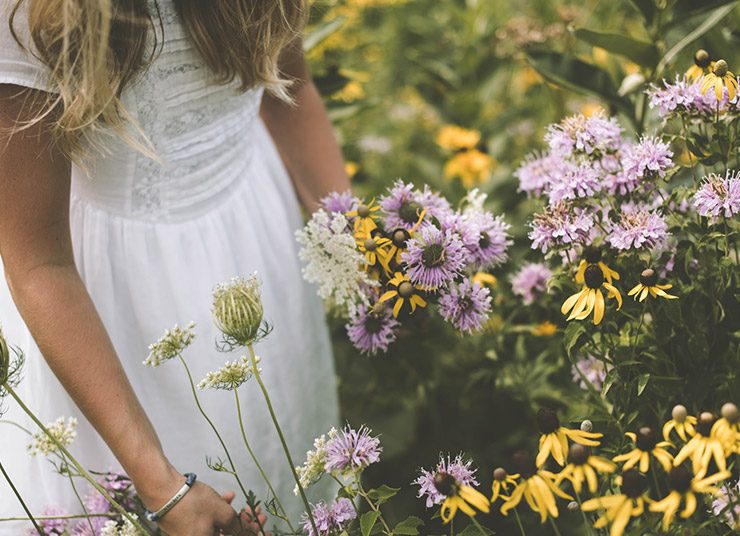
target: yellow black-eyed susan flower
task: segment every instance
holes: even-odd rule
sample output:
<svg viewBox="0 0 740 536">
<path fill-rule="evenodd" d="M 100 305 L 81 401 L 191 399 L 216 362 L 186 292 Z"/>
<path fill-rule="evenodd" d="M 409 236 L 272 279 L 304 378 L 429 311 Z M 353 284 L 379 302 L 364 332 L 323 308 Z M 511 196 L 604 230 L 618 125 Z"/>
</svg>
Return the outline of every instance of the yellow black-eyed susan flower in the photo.
<svg viewBox="0 0 740 536">
<path fill-rule="evenodd" d="M 707 51 L 702 49 L 698 49 L 694 56 L 694 63 L 685 73 L 686 78 L 691 82 L 700 80 L 704 75 L 711 62 L 710 57 Z"/>
<path fill-rule="evenodd" d="M 736 76 L 729 70 L 727 62 L 721 58 L 709 67 L 709 71 L 704 76 L 701 87 L 701 90 L 704 94 L 711 89 L 714 89 L 718 101 L 722 100 L 723 92 L 723 88 L 727 88 L 729 100 L 733 100 L 738 92 L 738 81 Z"/>
<path fill-rule="evenodd" d="M 634 300 L 644 301 L 649 294 L 654 298 L 661 297 L 667 299 L 677 299 L 678 297 L 664 292 L 673 286 L 670 284 L 658 284 L 658 277 L 656 273 L 653 269 L 648 268 L 641 272 L 639 283 L 628 292 L 628 296 L 634 296 Z"/>
<path fill-rule="evenodd" d="M 670 434 L 674 429 L 678 435 L 684 442 L 688 440 L 688 438 L 695 434 L 695 426 L 697 422 L 696 417 L 689 415 L 685 406 L 681 405 L 675 405 L 672 411 L 672 419 L 665 423 L 662 430 L 663 436 L 666 441 L 670 441 Z"/>
<path fill-rule="evenodd" d="M 605 496 L 591 499 L 584 502 L 581 507 L 583 511 L 588 512 L 602 509 L 606 512 L 595 522 L 594 527 L 600 529 L 611 523 L 609 536 L 621 536 L 632 517 L 638 517 L 642 515 L 645 509 L 647 484 L 646 478 L 636 470 L 632 469 L 626 471 L 615 480 L 620 487 L 621 494 Z"/>
<path fill-rule="evenodd" d="M 568 464 L 557 476 L 557 484 L 567 479 L 571 482 L 576 493 L 580 493 L 584 482 L 587 482 L 590 493 L 596 493 L 598 486 L 598 474 L 612 474 L 616 469 L 616 465 L 612 462 L 602 457 L 592 455 L 591 450 L 587 447 L 579 444 L 575 444 L 570 447 L 568 454 Z"/>
<path fill-rule="evenodd" d="M 707 474 L 712 460 L 714 460 L 719 472 L 726 470 L 726 461 L 723 443 L 719 438 L 711 433 L 712 428 L 716 421 L 716 417 L 710 412 L 702 412 L 699 416 L 695 427 L 696 431 L 695 435 L 684 445 L 676 456 L 674 461 L 674 465 L 679 466 L 686 460 L 690 458 L 693 472 L 700 478 Z"/>
<path fill-rule="evenodd" d="M 436 140 L 437 144 L 442 148 L 449 151 L 456 151 L 464 149 L 470 149 L 477 146 L 481 139 L 481 135 L 479 131 L 468 129 L 454 125 L 445 125 L 438 133 Z"/>
<path fill-rule="evenodd" d="M 722 471 L 705 478 L 694 474 L 684 466 L 671 468 L 668 477 L 669 485 L 671 490 L 667 496 L 661 500 L 650 504 L 649 511 L 663 514 L 662 527 L 663 531 L 668 531 L 682 503 L 684 504 L 684 509 L 679 513 L 680 517 L 687 519 L 695 512 L 697 505 L 697 499 L 696 494 L 714 494 L 719 490 L 713 485 L 731 476 L 729 471 Z"/>
<path fill-rule="evenodd" d="M 406 250 L 408 241 L 412 238 L 424 219 L 427 210 L 411 206 L 416 204 L 408 204 L 403 207 L 412 207 L 409 210 L 414 210 L 415 217 L 417 217 L 416 223 L 409 229 L 400 227 L 391 232 L 389 236 L 391 241 L 390 254 L 390 258 L 400 265 L 401 261 L 401 254 Z M 402 211 L 408 209 L 402 208 Z"/>
<path fill-rule="evenodd" d="M 393 278 L 389 280 L 388 285 L 392 288 L 383 294 L 379 299 L 380 303 L 396 298 L 393 308 L 393 316 L 397 317 L 405 303 L 408 303 L 412 313 L 419 307 L 423 308 L 427 306 L 426 300 L 420 295 L 421 289 L 410 282 L 409 276 L 400 272 L 396 272 Z"/>
<path fill-rule="evenodd" d="M 355 210 L 345 213 L 346 216 L 354 219 L 354 224 L 353 226 L 356 237 L 367 234 L 378 227 L 373 217 L 373 213 L 377 212 L 380 208 L 373 200 L 368 204 L 360 203 Z"/>
<path fill-rule="evenodd" d="M 498 468 L 493 471 L 492 495 L 490 501 L 492 503 L 496 501 L 500 497 L 504 499 L 508 498 L 503 493 L 509 493 L 509 486 L 516 485 L 517 479 L 521 476 L 518 474 L 509 475 L 505 469 L 501 467 Z"/>
<path fill-rule="evenodd" d="M 555 335 L 558 330 L 557 325 L 548 321 L 544 321 L 534 326 L 531 331 L 534 336 L 539 337 L 551 337 Z"/>
<path fill-rule="evenodd" d="M 361 233 L 356 236 L 357 246 L 359 250 L 364 256 L 367 267 L 371 267 L 380 265 L 386 273 L 390 273 L 390 269 L 389 265 L 391 258 L 390 248 L 391 246 L 391 240 L 383 236 L 377 228 L 368 233 Z"/>
<path fill-rule="evenodd" d="M 658 442 L 658 437 L 654 430 L 649 427 L 642 427 L 636 433 L 628 432 L 625 435 L 629 437 L 635 445 L 634 449 L 627 453 L 614 457 L 612 461 L 619 462 L 624 462 L 623 470 L 628 470 L 638 465 L 640 472 L 645 473 L 649 470 L 650 464 L 651 456 L 655 458 L 667 472 L 673 464 L 673 456 L 664 448 L 672 444 L 667 441 Z"/>
<path fill-rule="evenodd" d="M 533 458 L 527 452 L 519 451 L 513 455 L 513 467 L 521 477 L 510 496 L 506 499 L 501 508 L 501 515 L 508 515 L 509 511 L 517 507 L 523 498 L 533 511 L 538 513 L 543 524 L 549 517 L 558 518 L 558 510 L 554 496 L 569 500 L 574 499 L 557 487 L 554 474 L 543 469 L 538 469 Z"/>
<path fill-rule="evenodd" d="M 711 435 L 718 438 L 722 443 L 725 450 L 725 455 L 728 456 L 732 453 L 740 454 L 740 412 L 735 404 L 731 403 L 725 403 L 721 409 L 721 418 L 712 426 Z"/>
<path fill-rule="evenodd" d="M 482 288 L 487 286 L 493 288 L 497 286 L 498 282 L 497 278 L 492 274 L 487 272 L 479 271 L 473 275 L 472 279 L 473 283 L 478 283 Z"/>
<path fill-rule="evenodd" d="M 487 181 L 496 163 L 493 158 L 489 155 L 476 149 L 469 149 L 457 153 L 446 162 L 443 169 L 443 174 L 446 180 L 451 181 L 458 178 L 466 189 L 470 189 Z"/>
<path fill-rule="evenodd" d="M 619 273 L 612 269 L 603 261 L 601 248 L 591 245 L 584 248 L 583 255 L 578 267 L 575 278 L 576 283 L 580 284 L 584 284 L 585 280 L 585 271 L 588 265 L 594 264 L 598 265 L 602 272 L 605 279 L 608 283 L 613 284 L 613 280 L 619 280 L 620 276 Z"/>
<path fill-rule="evenodd" d="M 618 305 L 617 309 L 621 309 L 622 301 L 621 294 L 605 277 L 601 267 L 597 264 L 588 264 L 584 271 L 584 282 L 582 290 L 571 296 L 564 302 L 561 308 L 561 313 L 568 316 L 567 321 L 575 319 L 582 320 L 594 312 L 593 322 L 596 326 L 602 321 L 605 310 L 605 301 L 602 291 L 602 286 L 607 292 L 607 298 L 616 298 Z"/>
<path fill-rule="evenodd" d="M 473 488 L 462 484 L 455 479 L 450 473 L 444 472 L 437 472 L 434 478 L 434 487 L 446 498 L 441 506 L 440 514 L 442 519 L 445 524 L 450 522 L 455 516 L 458 510 L 472 517 L 476 515 L 475 509 L 487 513 L 491 510 L 488 499 L 481 493 Z"/>
<path fill-rule="evenodd" d="M 555 412 L 547 408 L 541 408 L 537 415 L 537 423 L 542 434 L 539 441 L 539 451 L 536 460 L 536 466 L 541 467 L 551 455 L 560 466 L 564 466 L 568 451 L 568 439 L 576 443 L 588 446 L 597 446 L 601 443 L 596 440 L 604 436 L 600 433 L 588 432 L 582 430 L 570 429 L 561 426 L 558 418 Z"/>
</svg>

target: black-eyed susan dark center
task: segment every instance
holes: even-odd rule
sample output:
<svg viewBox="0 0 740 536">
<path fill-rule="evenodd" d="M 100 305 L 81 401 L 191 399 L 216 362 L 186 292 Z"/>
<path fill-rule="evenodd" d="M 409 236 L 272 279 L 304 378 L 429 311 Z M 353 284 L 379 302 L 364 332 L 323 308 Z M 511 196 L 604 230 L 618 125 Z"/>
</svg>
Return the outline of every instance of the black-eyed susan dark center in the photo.
<svg viewBox="0 0 740 536">
<path fill-rule="evenodd" d="M 642 427 L 637 431 L 636 436 L 636 441 L 635 443 L 637 448 L 643 451 L 648 452 L 652 451 L 658 443 L 658 438 L 655 432 L 652 428 L 648 427 Z"/>
<path fill-rule="evenodd" d="M 376 240 L 372 238 L 369 238 L 364 241 L 364 246 L 366 250 L 366 251 L 371 252 L 376 250 L 377 248 L 377 244 Z"/>
<path fill-rule="evenodd" d="M 584 258 L 588 264 L 596 264 L 601 261 L 602 257 L 602 253 L 600 248 L 593 246 L 587 246 L 584 250 Z"/>
<path fill-rule="evenodd" d="M 441 266 L 445 260 L 445 252 L 444 247 L 440 244 L 434 243 L 425 247 L 422 253 L 422 263 L 429 268 Z"/>
<path fill-rule="evenodd" d="M 370 216 L 371 212 L 370 207 L 366 205 L 362 204 L 358 206 L 357 211 L 359 217 L 362 218 L 367 218 Z"/>
<path fill-rule="evenodd" d="M 393 245 L 399 248 L 405 248 L 406 244 L 410 237 L 409 232 L 404 229 L 396 229 L 392 235 L 392 239 Z"/>
<path fill-rule="evenodd" d="M 537 424 L 542 434 L 548 434 L 556 432 L 560 427 L 559 420 L 555 412 L 547 408 L 542 408 L 538 411 L 537 418 Z"/>
<path fill-rule="evenodd" d="M 515 472 L 520 474 L 524 479 L 528 479 L 537 473 L 537 469 L 534 458 L 525 451 L 517 451 L 512 458 L 512 463 Z"/>
<path fill-rule="evenodd" d="M 593 289 L 599 289 L 604 282 L 604 277 L 602 269 L 596 264 L 589 264 L 586 268 L 584 274 L 584 281 L 587 287 Z"/>
<path fill-rule="evenodd" d="M 372 334 L 376 334 L 380 332 L 383 328 L 384 324 L 384 320 L 380 317 L 373 314 L 371 314 L 366 317 L 364 324 L 365 329 L 368 333 Z"/>
<path fill-rule="evenodd" d="M 726 61 L 720 58 L 715 64 L 713 70 L 714 74 L 718 77 L 722 78 L 727 74 L 729 69 Z"/>
<path fill-rule="evenodd" d="M 699 416 L 695 427 L 697 432 L 701 435 L 708 438 L 711 434 L 711 430 L 716 420 L 715 416 L 709 412 L 702 412 Z"/>
<path fill-rule="evenodd" d="M 671 489 L 683 494 L 687 492 L 691 489 L 692 475 L 690 471 L 682 466 L 671 468 L 668 478 Z"/>
<path fill-rule="evenodd" d="M 455 478 L 447 472 L 437 472 L 434 477 L 434 485 L 438 492 L 447 497 L 456 496 L 459 490 L 459 486 Z"/>
<path fill-rule="evenodd" d="M 694 56 L 694 61 L 696 65 L 702 68 L 706 68 L 710 62 L 710 57 L 707 51 L 703 49 L 698 49 Z"/>
<path fill-rule="evenodd" d="M 506 479 L 508 475 L 506 471 L 506 470 L 501 467 L 499 467 L 494 470 L 493 475 L 494 480 L 501 482 L 502 482 Z"/>
<path fill-rule="evenodd" d="M 656 272 L 652 269 L 646 269 L 641 272 L 640 278 L 640 283 L 645 286 L 650 287 L 654 287 L 657 283 L 658 278 Z"/>
<path fill-rule="evenodd" d="M 647 488 L 646 478 L 635 469 L 631 469 L 624 472 L 622 476 L 622 481 L 621 490 L 623 494 L 633 499 L 640 497 L 644 493 Z"/>
<path fill-rule="evenodd" d="M 587 462 L 590 455 L 590 449 L 586 446 L 575 443 L 570 448 L 568 452 L 568 462 L 577 465 L 583 465 Z"/>
<path fill-rule="evenodd" d="M 418 203 L 412 202 L 404 202 L 401 206 L 398 212 L 399 216 L 404 222 L 410 224 L 414 224 L 418 220 L 420 211 L 422 207 Z"/>
<path fill-rule="evenodd" d="M 414 292 L 414 288 L 412 284 L 407 281 L 403 281 L 398 287 L 398 291 L 399 295 L 403 298 L 409 298 Z"/>
</svg>

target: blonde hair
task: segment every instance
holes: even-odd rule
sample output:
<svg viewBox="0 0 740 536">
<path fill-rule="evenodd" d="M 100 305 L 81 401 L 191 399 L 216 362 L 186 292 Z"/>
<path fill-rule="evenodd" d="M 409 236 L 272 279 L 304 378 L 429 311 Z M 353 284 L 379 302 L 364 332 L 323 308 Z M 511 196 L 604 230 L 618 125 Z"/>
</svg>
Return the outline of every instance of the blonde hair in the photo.
<svg viewBox="0 0 740 536">
<path fill-rule="evenodd" d="M 85 148 L 96 144 L 101 128 L 111 129 L 125 140 L 143 150 L 142 143 L 127 127 L 132 121 L 121 101 L 122 92 L 154 59 L 157 49 L 155 24 L 162 25 L 159 9 L 155 1 L 155 13 L 150 12 L 148 0 L 17 0 L 9 20 L 10 29 L 16 40 L 23 46 L 14 29 L 14 20 L 23 3 L 27 2 L 28 24 L 34 52 L 49 69 L 49 83 L 53 90 L 34 123 L 48 117 L 57 146 L 71 159 L 78 161 L 84 156 Z M 219 84 L 239 79 L 241 91 L 260 85 L 283 100 L 291 100 L 287 89 L 291 83 L 280 71 L 279 58 L 282 51 L 297 38 L 304 25 L 307 11 L 305 0 L 173 0 L 189 36 Z"/>
</svg>

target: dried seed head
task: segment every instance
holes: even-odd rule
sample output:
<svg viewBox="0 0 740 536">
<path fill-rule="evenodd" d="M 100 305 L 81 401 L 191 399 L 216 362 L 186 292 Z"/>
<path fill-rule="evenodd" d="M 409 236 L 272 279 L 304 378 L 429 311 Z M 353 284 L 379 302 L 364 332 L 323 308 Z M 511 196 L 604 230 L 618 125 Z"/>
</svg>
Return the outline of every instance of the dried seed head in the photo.
<svg viewBox="0 0 740 536">
<path fill-rule="evenodd" d="M 599 289 L 604 282 L 604 276 L 602 271 L 600 267 L 596 264 L 589 264 L 586 268 L 584 274 L 584 280 L 587 287 L 593 289 Z"/>
<path fill-rule="evenodd" d="M 636 437 L 636 441 L 635 443 L 638 449 L 648 452 L 654 449 L 658 442 L 658 438 L 655 432 L 652 428 L 648 427 L 643 427 L 638 430 Z"/>
<path fill-rule="evenodd" d="M 583 421 L 582 422 L 580 426 L 580 430 L 586 432 L 592 432 L 593 428 L 593 422 L 587 419 Z"/>
</svg>

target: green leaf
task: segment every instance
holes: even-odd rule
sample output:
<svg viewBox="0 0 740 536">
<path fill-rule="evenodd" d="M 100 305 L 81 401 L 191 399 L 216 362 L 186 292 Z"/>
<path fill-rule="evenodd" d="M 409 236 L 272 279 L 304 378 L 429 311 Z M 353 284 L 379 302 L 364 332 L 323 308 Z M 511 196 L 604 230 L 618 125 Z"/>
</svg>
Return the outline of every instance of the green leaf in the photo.
<svg viewBox="0 0 740 536">
<path fill-rule="evenodd" d="M 645 373 L 638 376 L 637 391 L 638 398 L 644 391 L 649 381 L 650 377 L 650 373 Z"/>
<path fill-rule="evenodd" d="M 654 66 L 660 59 L 659 51 L 655 45 L 651 43 L 634 39 L 620 34 L 598 32 L 582 28 L 573 31 L 575 37 L 592 45 L 597 46 L 613 53 L 624 56 L 636 63 L 643 66 L 650 67 Z"/>
<path fill-rule="evenodd" d="M 489 536 L 494 534 L 493 531 L 485 527 L 479 527 L 473 524 L 469 524 L 462 532 L 458 533 L 458 536 Z"/>
<path fill-rule="evenodd" d="M 345 21 L 343 17 L 338 18 L 328 22 L 314 30 L 303 39 L 303 46 L 304 52 L 308 52 L 317 46 L 326 39 L 341 28 Z"/>
<path fill-rule="evenodd" d="M 546 79 L 555 84 L 567 89 L 578 92 L 594 95 L 605 100 L 610 104 L 632 115 L 632 108 L 630 102 L 618 95 L 617 89 L 609 75 L 606 71 L 592 64 L 583 61 L 573 56 L 567 55 L 554 51 L 530 51 L 527 55 L 532 66 Z"/>
<path fill-rule="evenodd" d="M 414 516 L 410 516 L 405 520 L 399 523 L 394 527 L 392 532 L 396 535 L 403 536 L 417 536 L 419 533 L 419 527 L 423 526 L 424 522 L 419 518 Z"/>
<path fill-rule="evenodd" d="M 573 350 L 582 336 L 586 334 L 586 329 L 583 323 L 571 322 L 573 323 L 568 324 L 564 332 L 564 344 L 568 356 L 572 356 Z"/>
<path fill-rule="evenodd" d="M 678 21 L 682 21 L 689 17 L 697 15 L 703 12 L 732 4 L 737 4 L 737 0 L 677 0 L 672 8 L 673 16 L 673 20 Z"/>
<path fill-rule="evenodd" d="M 618 377 L 618 372 L 616 368 L 612 368 L 614 369 L 609 370 L 606 376 L 602 386 L 602 397 L 605 397 L 611 388 Z"/>
<path fill-rule="evenodd" d="M 384 485 L 378 488 L 370 490 L 367 495 L 368 495 L 370 499 L 378 505 L 382 504 L 386 502 L 396 495 L 400 490 L 400 488 L 394 488 Z"/>
<path fill-rule="evenodd" d="M 648 25 L 652 23 L 656 10 L 656 6 L 654 0 L 630 0 L 630 2 L 635 8 L 643 17 Z"/>
<path fill-rule="evenodd" d="M 369 536 L 380 514 L 379 512 L 375 511 L 370 511 L 363 514 L 360 519 L 360 525 L 362 536 Z"/>
</svg>

